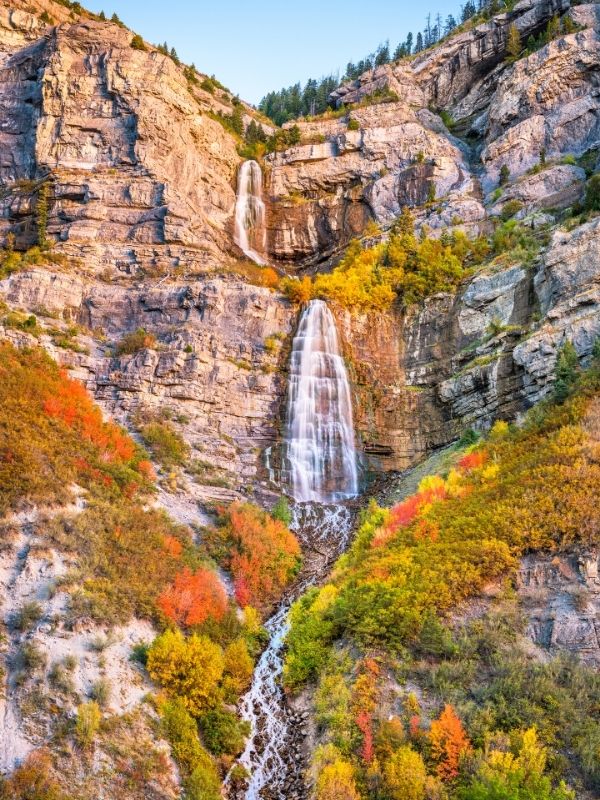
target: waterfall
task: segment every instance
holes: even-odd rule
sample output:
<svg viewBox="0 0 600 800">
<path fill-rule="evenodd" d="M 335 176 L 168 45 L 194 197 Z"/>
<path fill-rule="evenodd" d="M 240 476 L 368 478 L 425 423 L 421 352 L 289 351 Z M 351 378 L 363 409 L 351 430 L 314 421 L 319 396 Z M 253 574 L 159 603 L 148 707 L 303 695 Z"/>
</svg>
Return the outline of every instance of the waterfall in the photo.
<svg viewBox="0 0 600 800">
<path fill-rule="evenodd" d="M 237 196 L 235 211 L 235 227 L 234 240 L 247 257 L 261 265 L 266 263 L 263 253 L 266 249 L 265 207 L 262 197 L 262 172 L 258 162 L 251 160 L 243 163 L 239 169 Z"/>
<path fill-rule="evenodd" d="M 354 435 L 351 392 L 346 369 L 340 350 L 335 320 L 326 303 L 320 300 L 312 300 L 303 312 L 293 344 L 291 359 L 287 423 L 285 469 L 293 498 L 300 502 L 332 503 L 358 494 L 358 471 Z"/>
</svg>

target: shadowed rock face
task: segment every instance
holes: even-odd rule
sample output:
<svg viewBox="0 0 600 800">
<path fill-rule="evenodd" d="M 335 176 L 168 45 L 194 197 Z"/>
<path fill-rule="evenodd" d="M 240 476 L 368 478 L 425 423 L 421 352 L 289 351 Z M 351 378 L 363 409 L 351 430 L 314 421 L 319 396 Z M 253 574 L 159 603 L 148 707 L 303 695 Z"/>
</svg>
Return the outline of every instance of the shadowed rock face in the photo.
<svg viewBox="0 0 600 800">
<path fill-rule="evenodd" d="M 529 620 L 528 634 L 534 643 L 544 652 L 554 655 L 564 651 L 573 653 L 586 663 L 596 667 L 600 665 L 600 629 L 597 622 L 600 609 L 599 553 L 590 551 L 568 556 L 545 557 L 540 555 L 530 555 L 522 561 L 518 577 L 518 590 Z"/>
</svg>

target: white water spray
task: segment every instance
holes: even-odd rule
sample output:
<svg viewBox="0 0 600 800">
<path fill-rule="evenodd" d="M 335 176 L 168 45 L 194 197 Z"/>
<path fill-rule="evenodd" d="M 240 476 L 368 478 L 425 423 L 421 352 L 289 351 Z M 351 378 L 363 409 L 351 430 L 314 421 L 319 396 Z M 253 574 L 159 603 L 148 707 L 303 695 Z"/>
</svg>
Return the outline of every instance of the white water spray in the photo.
<svg viewBox="0 0 600 800">
<path fill-rule="evenodd" d="M 265 206 L 262 197 L 262 188 L 263 180 L 261 168 L 255 160 L 243 162 L 239 170 L 237 196 L 235 211 L 235 223 L 234 240 L 247 257 L 261 265 L 266 263 L 264 255 L 266 247 Z"/>
<path fill-rule="evenodd" d="M 346 369 L 340 350 L 335 318 L 323 300 L 312 300 L 303 312 L 293 346 L 291 358 L 287 425 L 285 470 L 289 472 L 288 480 L 294 500 L 300 502 L 334 503 L 358 494 L 358 473 L 354 434 L 351 391 Z"/>
</svg>

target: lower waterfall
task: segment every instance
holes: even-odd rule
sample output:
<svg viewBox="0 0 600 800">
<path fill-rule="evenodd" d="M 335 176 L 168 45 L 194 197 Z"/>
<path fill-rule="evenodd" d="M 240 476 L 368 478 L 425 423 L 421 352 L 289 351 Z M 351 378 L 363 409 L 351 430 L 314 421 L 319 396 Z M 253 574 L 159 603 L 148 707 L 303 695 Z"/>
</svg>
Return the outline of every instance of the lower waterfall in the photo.
<svg viewBox="0 0 600 800">
<path fill-rule="evenodd" d="M 289 473 L 289 484 L 292 496 L 298 502 L 330 503 L 356 496 L 358 492 L 358 474 L 353 421 L 351 390 L 345 365 L 340 350 L 335 320 L 324 300 L 313 300 L 308 304 L 301 317 L 298 330 L 293 342 L 291 357 L 286 439 L 285 468 Z"/>
<path fill-rule="evenodd" d="M 236 800 L 287 800 L 304 798 L 304 769 L 302 727 L 287 703 L 281 684 L 284 644 L 288 629 L 288 614 L 291 604 L 311 586 L 323 579 L 334 562 L 348 547 L 356 516 L 355 510 L 343 502 L 359 494 L 359 481 L 353 422 L 351 388 L 342 355 L 334 316 L 322 300 L 313 300 L 303 311 L 292 347 L 282 482 L 294 501 L 292 529 L 300 541 L 305 558 L 305 564 L 297 582 L 287 593 L 276 612 L 265 625 L 271 640 L 256 665 L 251 686 L 241 702 L 241 716 L 251 724 L 251 733 L 239 762 L 250 775 L 247 786 L 242 792 L 233 790 L 227 778 L 225 785 L 229 797 Z"/>
</svg>

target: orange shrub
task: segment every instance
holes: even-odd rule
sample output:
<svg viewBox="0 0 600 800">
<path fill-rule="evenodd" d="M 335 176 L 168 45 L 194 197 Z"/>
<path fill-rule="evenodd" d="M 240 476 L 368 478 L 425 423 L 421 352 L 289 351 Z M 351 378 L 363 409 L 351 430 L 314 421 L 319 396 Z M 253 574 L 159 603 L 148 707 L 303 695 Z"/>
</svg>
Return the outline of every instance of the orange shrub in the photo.
<svg viewBox="0 0 600 800">
<path fill-rule="evenodd" d="M 222 620 L 227 610 L 228 604 L 226 591 L 221 581 L 215 572 L 209 569 L 201 568 L 194 573 L 186 568 L 176 576 L 174 582 L 158 597 L 157 604 L 161 611 L 172 621 L 178 624 L 187 626 L 200 625 L 210 618 L 216 621 Z"/>
<path fill-rule="evenodd" d="M 482 466 L 487 462 L 487 453 L 483 450 L 477 450 L 464 455 L 458 462 L 458 467 L 464 472 L 469 472 Z"/>
<path fill-rule="evenodd" d="M 437 763 L 437 774 L 444 780 L 450 780 L 458 775 L 461 758 L 472 750 L 470 742 L 461 722 L 451 705 L 447 704 L 438 720 L 433 720 L 429 736 L 432 757 Z"/>
<path fill-rule="evenodd" d="M 77 430 L 84 438 L 99 449 L 101 459 L 110 462 L 120 461 L 125 462 L 130 461 L 135 453 L 135 445 L 132 439 L 114 423 L 104 422 L 100 408 L 95 404 L 82 384 L 68 378 L 62 369 L 60 373 L 61 380 L 59 384 L 52 388 L 52 394 L 44 400 L 44 410 L 48 416 L 62 421 L 70 428 Z"/>
<path fill-rule="evenodd" d="M 281 520 L 273 519 L 270 515 L 253 505 L 236 502 L 224 513 L 221 525 L 208 534 L 206 542 L 213 555 L 221 561 L 233 574 L 236 597 L 239 604 L 243 606 L 250 604 L 260 607 L 265 607 L 277 600 L 298 570 L 300 558 L 300 548 L 297 540 Z"/>
</svg>

